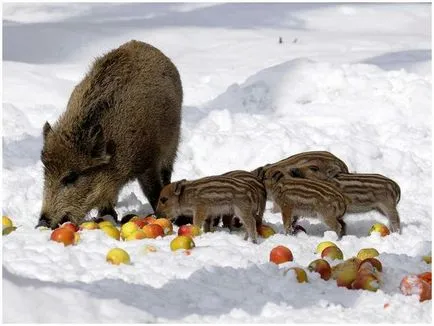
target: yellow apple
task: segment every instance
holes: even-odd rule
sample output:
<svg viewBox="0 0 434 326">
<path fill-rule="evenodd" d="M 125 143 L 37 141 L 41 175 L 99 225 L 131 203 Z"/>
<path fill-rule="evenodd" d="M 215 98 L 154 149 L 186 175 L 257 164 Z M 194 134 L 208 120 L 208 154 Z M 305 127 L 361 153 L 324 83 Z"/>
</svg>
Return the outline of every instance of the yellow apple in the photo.
<svg viewBox="0 0 434 326">
<path fill-rule="evenodd" d="M 320 253 L 326 248 L 330 246 L 335 246 L 336 248 L 336 244 L 330 241 L 325 241 L 320 243 L 319 243 L 316 248 L 315 253 Z"/>
<path fill-rule="evenodd" d="M 285 276 L 290 271 L 294 273 L 299 283 L 303 283 L 308 282 L 308 280 L 306 272 L 305 273 L 304 269 L 297 267 L 292 267 L 290 268 L 285 270 L 283 275 Z"/>
<path fill-rule="evenodd" d="M 113 227 L 115 226 L 111 221 L 105 220 L 98 223 L 99 228 L 101 228 L 105 226 Z"/>
<path fill-rule="evenodd" d="M 379 223 L 375 223 L 371 228 L 369 232 L 369 236 L 370 235 L 374 232 L 379 232 L 382 237 L 386 236 L 390 234 L 390 232 L 387 226 L 383 224 Z"/>
<path fill-rule="evenodd" d="M 157 218 L 153 223 L 153 224 L 157 224 L 161 226 L 163 229 L 165 234 L 171 234 L 173 231 L 173 226 L 170 220 L 166 218 Z"/>
<path fill-rule="evenodd" d="M 172 251 L 175 251 L 179 249 L 191 249 L 196 246 L 192 238 L 188 236 L 186 236 L 180 235 L 182 236 L 178 236 L 173 239 L 170 244 L 170 247 Z"/>
<path fill-rule="evenodd" d="M 100 228 L 104 233 L 110 237 L 111 237 L 117 240 L 120 240 L 120 233 L 118 229 L 116 227 L 112 226 L 102 226 L 104 227 L 100 227 Z"/>
<path fill-rule="evenodd" d="M 106 257 L 106 261 L 112 264 L 118 265 L 122 263 L 125 264 L 129 264 L 130 262 L 130 257 L 128 253 L 124 250 L 120 248 L 115 248 L 113 249 L 112 249 L 108 252 Z"/>
<path fill-rule="evenodd" d="M 139 230 L 139 228 L 137 224 L 133 221 L 129 221 L 121 226 L 121 236 L 124 240 L 125 239 L 132 233 L 138 230 Z"/>
<path fill-rule="evenodd" d="M 321 253 L 321 258 L 325 258 L 326 257 L 331 259 L 334 260 L 336 259 L 341 260 L 343 259 L 343 254 L 341 250 L 338 247 L 334 246 L 328 246 L 330 247 L 326 247 Z"/>
<path fill-rule="evenodd" d="M 358 252 L 357 257 L 362 260 L 366 259 L 367 258 L 372 258 L 378 256 L 379 256 L 379 252 L 374 248 L 366 248 L 362 249 Z"/>
<path fill-rule="evenodd" d="M 78 232 L 75 232 L 74 235 L 74 243 L 72 244 L 77 245 L 80 240 L 80 236 Z"/>
<path fill-rule="evenodd" d="M 336 280 L 337 285 L 343 287 L 351 288 L 352 284 L 356 278 L 361 260 L 356 257 L 348 259 L 332 268 L 332 278 Z"/>
<path fill-rule="evenodd" d="M 7 216 L 2 216 L 2 224 L 3 228 L 12 227 L 13 227 L 13 223 L 11 219 Z"/>
<path fill-rule="evenodd" d="M 275 232 L 273 228 L 267 225 L 263 224 L 257 227 L 257 233 L 263 238 L 267 238 L 275 234 Z"/>
<path fill-rule="evenodd" d="M 142 229 L 136 229 L 138 230 L 134 231 L 128 235 L 125 239 L 127 241 L 136 240 L 140 240 L 146 238 L 146 234 L 144 233 Z"/>
<path fill-rule="evenodd" d="M 88 222 L 83 222 L 79 227 L 80 230 L 91 230 L 98 229 L 99 227 L 97 223 L 93 221 L 86 221 Z"/>
</svg>

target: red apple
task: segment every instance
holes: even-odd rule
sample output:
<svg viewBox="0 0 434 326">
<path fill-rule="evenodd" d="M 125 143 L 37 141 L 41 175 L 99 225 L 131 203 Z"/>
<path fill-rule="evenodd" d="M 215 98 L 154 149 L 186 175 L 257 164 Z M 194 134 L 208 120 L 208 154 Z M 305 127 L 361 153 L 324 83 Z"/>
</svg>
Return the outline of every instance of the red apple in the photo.
<svg viewBox="0 0 434 326">
<path fill-rule="evenodd" d="M 387 226 L 383 224 L 379 223 L 375 223 L 371 228 L 369 232 L 370 236 L 373 232 L 379 232 L 382 237 L 386 236 L 390 234 L 390 232 Z"/>
<path fill-rule="evenodd" d="M 173 230 L 173 226 L 170 220 L 166 218 L 159 218 L 153 223 L 160 225 L 163 229 L 165 234 L 172 234 Z"/>
<path fill-rule="evenodd" d="M 432 296 L 432 285 L 420 278 L 416 275 L 406 275 L 402 280 L 400 284 L 400 288 L 401 292 L 405 295 L 410 295 L 415 294 L 419 296 L 419 301 L 431 300 Z"/>
<path fill-rule="evenodd" d="M 363 274 L 358 273 L 356 278 L 352 284 L 352 289 L 362 289 L 371 291 L 375 292 L 379 289 L 380 285 L 379 281 L 374 275 L 369 273 L 365 274 L 361 273 Z"/>
<path fill-rule="evenodd" d="M 326 247 L 321 253 L 321 257 L 324 258 L 326 257 L 331 259 L 333 260 L 337 259 L 342 260 L 343 258 L 343 254 L 341 250 L 338 247 L 334 246 L 328 246 L 330 247 Z"/>
<path fill-rule="evenodd" d="M 267 238 L 275 234 L 275 233 L 274 229 L 267 225 L 263 224 L 261 224 L 261 225 L 257 227 L 257 232 L 261 237 L 266 238 Z"/>
<path fill-rule="evenodd" d="M 131 221 L 137 225 L 140 229 L 144 227 L 144 226 L 148 224 L 148 223 L 144 218 L 140 218 L 140 217 L 136 219 L 132 219 Z"/>
<path fill-rule="evenodd" d="M 160 236 L 163 237 L 164 235 L 164 230 L 160 225 L 156 224 L 146 224 L 142 229 L 145 234 L 145 237 L 148 238 L 156 238 Z"/>
<path fill-rule="evenodd" d="M 77 232 L 79 229 L 79 227 L 78 227 L 74 224 L 70 222 L 66 222 L 64 223 L 59 227 L 62 228 L 67 228 L 74 232 Z"/>
<path fill-rule="evenodd" d="M 330 279 L 331 275 L 331 268 L 329 264 L 326 260 L 322 259 L 318 259 L 313 261 L 309 264 L 308 269 L 311 272 L 315 272 L 319 273 L 322 279 L 326 280 Z"/>
<path fill-rule="evenodd" d="M 51 234 L 50 239 L 57 242 L 62 243 L 66 246 L 69 245 L 74 244 L 75 236 L 74 237 L 74 232 L 72 231 L 68 228 L 56 228 Z"/>
<path fill-rule="evenodd" d="M 194 237 L 200 235 L 201 233 L 201 232 L 200 228 L 194 225 L 190 224 L 186 224 L 179 227 L 178 231 L 178 235 L 181 236 L 181 235 L 186 236 Z"/>
<path fill-rule="evenodd" d="M 360 264 L 359 269 L 365 268 L 366 264 L 370 263 L 372 267 L 375 268 L 374 273 L 375 271 L 382 272 L 382 265 L 380 261 L 378 259 L 374 258 L 367 258 L 363 260 L 362 260 Z"/>
<path fill-rule="evenodd" d="M 426 272 L 416 275 L 421 279 L 425 281 L 431 285 L 432 285 L 432 273 L 430 272 Z"/>
<path fill-rule="evenodd" d="M 144 220 L 146 224 L 151 224 L 155 222 L 156 220 L 156 219 L 155 215 L 152 214 L 148 215 L 142 219 Z"/>
<path fill-rule="evenodd" d="M 272 262 L 276 264 L 279 264 L 290 261 L 293 261 L 293 256 L 291 251 L 287 247 L 279 245 L 271 250 L 270 255 L 270 262 Z"/>
</svg>

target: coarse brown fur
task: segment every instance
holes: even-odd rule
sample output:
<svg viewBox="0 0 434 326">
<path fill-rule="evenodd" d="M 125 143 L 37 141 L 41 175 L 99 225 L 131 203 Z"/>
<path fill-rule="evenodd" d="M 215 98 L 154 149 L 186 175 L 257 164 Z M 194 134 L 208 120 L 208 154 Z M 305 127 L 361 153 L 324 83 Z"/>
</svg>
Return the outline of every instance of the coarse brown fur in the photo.
<svg viewBox="0 0 434 326">
<path fill-rule="evenodd" d="M 162 189 L 158 203 L 157 210 L 157 214 L 163 214 L 172 219 L 182 215 L 193 215 L 193 224 L 201 228 L 206 219 L 212 216 L 229 215 L 236 215 L 241 219 L 246 229 L 245 240 L 250 237 L 253 242 L 256 242 L 257 236 L 256 225 L 262 223 L 262 215 L 261 206 L 257 190 L 247 182 L 223 176 L 212 176 L 191 181 L 183 180 L 167 185 Z"/>
<path fill-rule="evenodd" d="M 280 171 L 267 171 L 264 177 L 264 181 L 266 188 L 272 199 L 281 208 L 284 229 L 286 234 L 294 232 L 293 228 L 299 216 L 315 217 L 319 218 L 341 237 L 346 233 L 345 224 L 342 219 L 346 211 L 347 199 L 335 187 L 323 182 L 306 179 L 289 177 Z"/>
<path fill-rule="evenodd" d="M 98 208 L 100 215 L 109 214 L 116 215 L 114 208 L 120 190 L 125 183 L 137 179 L 151 205 L 155 209 L 162 186 L 171 182 L 171 175 L 179 141 L 182 97 L 182 86 L 178 71 L 173 63 L 159 50 L 148 44 L 132 40 L 96 59 L 87 75 L 74 89 L 68 102 L 66 110 L 52 127 L 47 122 L 43 129 L 44 142 L 41 158 L 44 168 L 44 191 L 40 222 L 53 228 L 66 219 L 79 224 L 91 209 Z"/>
</svg>

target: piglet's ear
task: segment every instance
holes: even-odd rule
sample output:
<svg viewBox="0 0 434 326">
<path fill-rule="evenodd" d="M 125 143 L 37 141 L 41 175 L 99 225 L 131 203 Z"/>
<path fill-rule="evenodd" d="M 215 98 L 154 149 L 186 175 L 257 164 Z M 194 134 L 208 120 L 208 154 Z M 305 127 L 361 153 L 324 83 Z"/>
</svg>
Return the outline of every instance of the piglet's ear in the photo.
<svg viewBox="0 0 434 326">
<path fill-rule="evenodd" d="M 175 183 L 174 184 L 174 195 L 179 196 L 183 190 L 185 185 L 186 179 L 184 179 Z"/>
<path fill-rule="evenodd" d="M 275 171 L 271 176 L 272 180 L 275 182 L 277 182 L 284 177 L 284 174 L 279 170 Z"/>
<path fill-rule="evenodd" d="M 47 136 L 52 130 L 51 125 L 47 122 L 49 121 L 46 121 L 43 127 L 43 136 L 44 142 Z"/>
</svg>

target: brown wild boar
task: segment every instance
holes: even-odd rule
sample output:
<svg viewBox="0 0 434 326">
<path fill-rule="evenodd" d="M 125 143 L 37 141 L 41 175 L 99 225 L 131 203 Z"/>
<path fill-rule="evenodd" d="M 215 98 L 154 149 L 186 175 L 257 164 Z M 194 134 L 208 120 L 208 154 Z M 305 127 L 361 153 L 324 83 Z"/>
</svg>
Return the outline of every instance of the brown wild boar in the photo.
<svg viewBox="0 0 434 326">
<path fill-rule="evenodd" d="M 346 174 L 342 173 L 327 182 L 333 185 L 345 196 L 350 200 L 347 206 L 347 213 L 360 213 L 375 210 L 388 218 L 391 231 L 400 233 L 400 218 L 397 209 L 397 205 L 400 199 L 401 190 L 396 182 L 380 174 L 361 174 L 357 173 Z M 306 168 L 297 168 L 292 171 L 293 177 L 309 178 L 311 172 Z"/>
<path fill-rule="evenodd" d="M 120 190 L 127 182 L 137 179 L 151 206 L 155 209 L 162 186 L 170 183 L 179 140 L 182 98 L 183 96 L 180 76 L 177 69 L 168 57 L 151 45 L 132 40 L 96 59 L 91 68 L 84 78 L 74 89 L 68 102 L 66 110 L 52 127 L 47 121 L 43 128 L 44 142 L 41 157 L 44 168 L 44 185 L 42 209 L 38 225 L 46 225 L 52 228 L 65 221 L 70 221 L 80 224 L 91 209 L 98 208 L 100 217 L 108 213 L 118 219 L 114 208 Z"/>
<path fill-rule="evenodd" d="M 245 240 L 250 237 L 252 242 L 256 243 L 257 235 L 256 225 L 262 224 L 262 214 L 259 202 L 258 191 L 252 186 L 249 183 L 232 178 L 220 176 L 212 176 L 191 181 L 183 180 L 167 185 L 162 189 L 159 199 L 157 209 L 157 214 L 162 214 L 171 219 L 181 215 L 193 216 L 193 224 L 199 227 L 202 227 L 203 222 L 211 216 L 218 216 L 226 214 L 239 217 L 243 223 L 246 229 Z"/>
<path fill-rule="evenodd" d="M 325 182 L 321 182 L 307 179 L 287 177 L 282 171 L 275 170 L 269 171 L 265 174 L 264 179 L 265 186 L 273 201 L 279 206 L 281 210 L 284 229 L 286 234 L 292 234 L 296 223 L 299 216 L 315 217 L 319 218 L 334 231 L 335 231 L 340 239 L 346 233 L 345 224 L 342 219 L 346 211 L 347 199 L 334 187 Z"/>
</svg>

